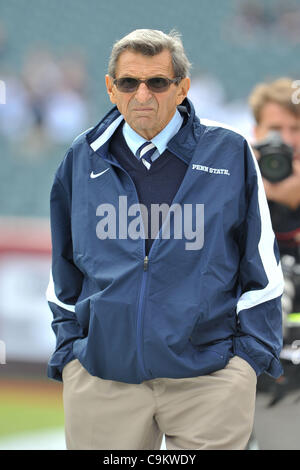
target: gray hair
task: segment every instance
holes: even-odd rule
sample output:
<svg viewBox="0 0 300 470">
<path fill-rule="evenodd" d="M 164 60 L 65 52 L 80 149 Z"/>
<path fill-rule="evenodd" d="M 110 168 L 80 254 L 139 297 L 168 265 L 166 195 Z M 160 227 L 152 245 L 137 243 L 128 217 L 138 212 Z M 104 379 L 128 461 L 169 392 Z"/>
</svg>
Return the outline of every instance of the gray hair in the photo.
<svg viewBox="0 0 300 470">
<path fill-rule="evenodd" d="M 130 33 L 115 43 L 112 50 L 108 66 L 108 73 L 113 79 L 115 77 L 117 62 L 120 54 L 126 50 L 130 50 L 148 56 L 153 56 L 161 52 L 166 49 L 170 51 L 172 59 L 173 68 L 175 77 L 184 78 L 188 76 L 191 65 L 185 53 L 180 35 L 177 31 L 173 30 L 168 34 L 163 33 L 162 31 L 149 29 L 139 29 Z"/>
</svg>

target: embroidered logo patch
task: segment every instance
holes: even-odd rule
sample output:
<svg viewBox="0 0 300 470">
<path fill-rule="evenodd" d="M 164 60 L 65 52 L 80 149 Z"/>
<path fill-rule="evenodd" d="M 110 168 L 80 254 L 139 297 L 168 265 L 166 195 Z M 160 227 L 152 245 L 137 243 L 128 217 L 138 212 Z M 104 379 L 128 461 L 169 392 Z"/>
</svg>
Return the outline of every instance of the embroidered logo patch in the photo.
<svg viewBox="0 0 300 470">
<path fill-rule="evenodd" d="M 192 169 L 206 172 L 213 174 L 219 174 L 226 175 L 230 176 L 230 173 L 228 169 L 221 169 L 213 168 L 202 165 L 197 164 L 193 164 Z"/>
</svg>

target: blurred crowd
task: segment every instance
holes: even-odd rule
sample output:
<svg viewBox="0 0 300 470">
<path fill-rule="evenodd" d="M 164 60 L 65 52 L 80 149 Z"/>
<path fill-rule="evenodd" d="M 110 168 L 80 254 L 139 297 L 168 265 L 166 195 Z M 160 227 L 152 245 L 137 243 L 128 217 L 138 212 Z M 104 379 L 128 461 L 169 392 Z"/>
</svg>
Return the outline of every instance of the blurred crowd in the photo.
<svg viewBox="0 0 300 470">
<path fill-rule="evenodd" d="M 195 110 L 199 117 L 222 123 L 237 129 L 251 141 L 253 137 L 254 118 L 247 102 L 247 96 L 243 99 L 228 100 L 226 94 L 223 84 L 216 76 L 206 73 L 199 73 L 195 72 L 191 81 L 191 87 L 189 91 L 188 96 L 194 104 Z"/>
<path fill-rule="evenodd" d="M 79 55 L 59 58 L 46 49 L 40 48 L 29 50 L 19 74 L 15 72 L 6 73 L 0 77 L 5 82 L 6 88 L 6 106 L 0 106 L 0 135 L 5 136 L 12 145 L 18 146 L 18 154 L 27 154 L 28 158 L 33 158 L 42 151 L 55 144 L 69 145 L 78 134 L 91 125 L 89 111 L 89 100 L 87 95 L 88 85 L 87 70 L 83 59 Z M 220 121 L 239 128 L 249 137 L 253 124 L 253 119 L 245 101 L 227 102 L 225 92 L 222 83 L 214 76 L 203 73 L 194 75 L 189 95 L 199 116 Z"/>
<path fill-rule="evenodd" d="M 29 51 L 25 59 L 20 73 L 7 72 L 0 78 L 5 82 L 6 90 L 6 104 L 0 108 L 0 133 L 12 142 L 18 145 L 22 144 L 22 149 L 33 155 L 50 145 L 68 143 L 87 127 L 88 115 L 88 102 L 86 94 L 87 84 L 87 74 L 84 60 L 79 56 L 74 57 L 70 55 L 59 58 L 46 49 L 37 48 Z"/>
<path fill-rule="evenodd" d="M 280 0 L 274 0 L 268 3 L 257 0 L 246 0 L 242 2 L 237 2 L 237 6 L 233 24 L 231 23 L 227 31 L 232 37 L 234 36 L 238 42 L 248 40 L 255 41 L 259 41 L 261 33 L 267 38 L 274 40 L 274 38 L 279 41 L 283 39 L 288 40 L 291 45 L 297 45 L 300 41 L 299 31 L 300 25 L 300 16 L 299 5 L 293 0 L 287 0 L 283 2 Z"/>
</svg>

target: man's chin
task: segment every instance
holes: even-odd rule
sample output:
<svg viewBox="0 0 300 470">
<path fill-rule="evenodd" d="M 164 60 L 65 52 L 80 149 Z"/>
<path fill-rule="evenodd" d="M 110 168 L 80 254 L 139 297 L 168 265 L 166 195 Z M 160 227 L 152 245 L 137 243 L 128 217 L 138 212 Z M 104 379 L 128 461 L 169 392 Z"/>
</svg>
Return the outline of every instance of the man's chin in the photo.
<svg viewBox="0 0 300 470">
<path fill-rule="evenodd" d="M 156 127 L 153 127 L 149 121 L 150 120 L 143 120 L 141 119 L 131 124 L 131 127 L 140 135 L 148 140 L 151 140 L 154 136 L 158 134 L 159 132 Z"/>
</svg>

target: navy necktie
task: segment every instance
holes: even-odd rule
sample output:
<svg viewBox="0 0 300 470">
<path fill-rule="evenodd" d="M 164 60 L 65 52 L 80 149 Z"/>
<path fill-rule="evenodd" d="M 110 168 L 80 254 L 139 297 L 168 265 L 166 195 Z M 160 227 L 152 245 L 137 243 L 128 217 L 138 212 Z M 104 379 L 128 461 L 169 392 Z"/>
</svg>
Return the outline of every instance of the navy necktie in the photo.
<svg viewBox="0 0 300 470">
<path fill-rule="evenodd" d="M 146 141 L 138 150 L 138 154 L 143 163 L 149 171 L 152 162 L 151 158 L 155 151 L 156 151 L 156 146 L 150 141 Z"/>
</svg>

